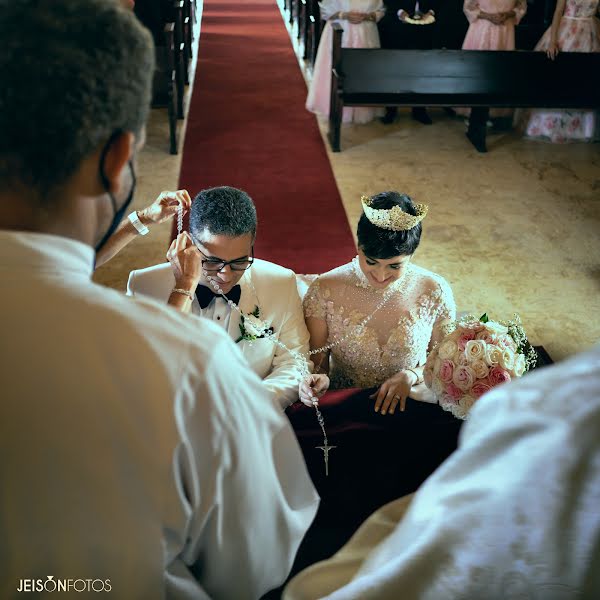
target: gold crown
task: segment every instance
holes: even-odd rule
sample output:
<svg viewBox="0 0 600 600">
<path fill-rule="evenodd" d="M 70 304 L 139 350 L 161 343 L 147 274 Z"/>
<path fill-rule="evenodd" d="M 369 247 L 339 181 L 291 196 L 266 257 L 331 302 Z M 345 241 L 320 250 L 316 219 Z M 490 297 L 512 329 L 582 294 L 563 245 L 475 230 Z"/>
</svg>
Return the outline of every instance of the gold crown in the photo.
<svg viewBox="0 0 600 600">
<path fill-rule="evenodd" d="M 409 230 L 416 226 L 427 214 L 428 210 L 428 206 L 424 204 L 415 204 L 416 216 L 406 213 L 398 205 L 394 206 L 390 209 L 375 209 L 371 207 L 372 199 L 366 196 L 362 196 L 361 199 L 363 210 L 368 220 L 374 225 L 381 228 L 396 231 L 404 231 Z"/>
</svg>

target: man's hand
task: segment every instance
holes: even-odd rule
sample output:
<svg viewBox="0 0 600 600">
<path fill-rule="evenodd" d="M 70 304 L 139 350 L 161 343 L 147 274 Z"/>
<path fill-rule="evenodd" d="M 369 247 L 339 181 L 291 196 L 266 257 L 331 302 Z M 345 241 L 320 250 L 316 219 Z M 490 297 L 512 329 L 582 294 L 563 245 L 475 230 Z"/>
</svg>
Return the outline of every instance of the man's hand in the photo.
<svg viewBox="0 0 600 600">
<path fill-rule="evenodd" d="M 167 252 L 166 257 L 171 265 L 175 277 L 176 287 L 195 293 L 196 288 L 202 275 L 202 257 L 199 251 L 194 244 L 188 232 L 182 232 L 171 244 Z"/>
<path fill-rule="evenodd" d="M 178 190 L 176 191 L 163 191 L 152 204 L 137 212 L 142 223 L 146 225 L 163 223 L 177 214 L 179 206 L 183 206 L 184 215 L 190 208 L 192 203 L 189 193 L 185 190 Z"/>
<path fill-rule="evenodd" d="M 394 414 L 397 406 L 400 405 L 400 411 L 404 411 L 407 398 L 413 385 L 417 382 L 416 376 L 411 371 L 402 371 L 385 381 L 380 387 L 378 391 L 369 397 L 372 399 L 375 398 L 375 413 L 381 411 L 381 415 L 390 414 Z"/>
<path fill-rule="evenodd" d="M 306 406 L 313 406 L 316 401 L 329 389 L 330 381 L 328 376 L 324 374 L 312 374 L 300 383 L 299 390 L 299 398 Z"/>
</svg>

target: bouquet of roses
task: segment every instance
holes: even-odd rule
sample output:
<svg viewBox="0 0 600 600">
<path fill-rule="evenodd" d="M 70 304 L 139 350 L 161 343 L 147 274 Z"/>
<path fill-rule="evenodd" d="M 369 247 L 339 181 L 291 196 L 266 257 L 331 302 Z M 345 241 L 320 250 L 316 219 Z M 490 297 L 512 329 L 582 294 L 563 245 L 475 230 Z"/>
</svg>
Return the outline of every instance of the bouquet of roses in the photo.
<svg viewBox="0 0 600 600">
<path fill-rule="evenodd" d="M 454 328 L 429 354 L 424 370 L 424 382 L 432 391 L 442 408 L 451 412 L 455 417 L 466 419 L 471 407 L 477 399 L 495 386 L 521 376 L 536 365 L 537 354 L 529 343 L 518 315 L 514 315 L 513 320 L 504 322 L 491 321 L 485 313 L 478 319 L 472 316 L 468 316 L 455 323 Z"/>
</svg>

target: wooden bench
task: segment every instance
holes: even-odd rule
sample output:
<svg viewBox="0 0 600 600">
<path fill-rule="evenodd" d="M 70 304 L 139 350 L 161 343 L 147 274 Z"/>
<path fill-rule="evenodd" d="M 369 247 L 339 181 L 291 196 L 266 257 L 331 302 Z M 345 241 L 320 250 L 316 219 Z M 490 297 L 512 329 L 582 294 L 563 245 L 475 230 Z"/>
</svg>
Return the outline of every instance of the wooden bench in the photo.
<svg viewBox="0 0 600 600">
<path fill-rule="evenodd" d="M 344 106 L 472 107 L 467 136 L 479 152 L 486 152 L 486 123 L 490 107 L 572 108 L 581 109 L 600 109 L 600 78 L 593 75 L 600 72 L 600 53 L 560 53 L 553 62 L 542 52 L 508 51 L 415 50 L 349 49 L 341 47 L 342 27 L 334 23 L 331 98 L 328 136 L 333 152 L 340 152 L 340 131 Z"/>
</svg>

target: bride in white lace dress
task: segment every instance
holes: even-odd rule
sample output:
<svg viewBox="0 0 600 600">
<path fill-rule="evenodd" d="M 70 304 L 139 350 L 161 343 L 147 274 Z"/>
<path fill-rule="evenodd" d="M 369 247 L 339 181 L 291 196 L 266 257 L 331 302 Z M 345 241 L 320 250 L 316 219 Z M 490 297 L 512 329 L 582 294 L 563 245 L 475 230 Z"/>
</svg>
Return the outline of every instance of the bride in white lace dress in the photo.
<svg viewBox="0 0 600 600">
<path fill-rule="evenodd" d="M 363 198 L 363 213 L 357 226 L 358 256 L 350 262 L 319 276 L 310 286 L 304 299 L 305 318 L 311 337 L 311 349 L 317 349 L 334 344 L 331 348 L 314 356 L 315 373 L 300 386 L 300 400 L 309 405 L 328 388 L 379 387 L 375 395 L 375 411 L 393 414 L 399 404 L 402 411 L 412 387 L 423 381 L 422 372 L 428 351 L 434 343 L 442 338 L 448 321 L 455 319 L 456 309 L 451 289 L 444 278 L 412 263 L 412 256 L 419 245 L 422 227 L 420 222 L 427 212 L 427 206 L 413 204 L 408 196 L 395 192 L 384 192 L 370 198 Z M 364 327 L 359 326 L 371 315 Z"/>
</svg>

